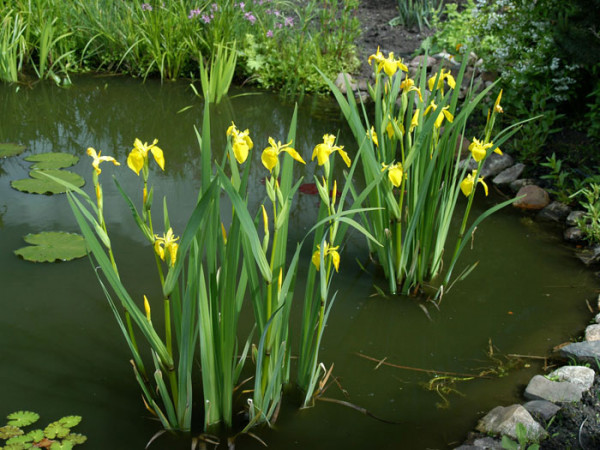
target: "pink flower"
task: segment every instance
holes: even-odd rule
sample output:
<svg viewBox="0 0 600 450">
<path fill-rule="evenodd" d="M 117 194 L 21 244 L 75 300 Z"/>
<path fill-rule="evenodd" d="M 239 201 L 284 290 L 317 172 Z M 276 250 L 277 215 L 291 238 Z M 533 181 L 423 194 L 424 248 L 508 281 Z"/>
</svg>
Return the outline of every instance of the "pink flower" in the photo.
<svg viewBox="0 0 600 450">
<path fill-rule="evenodd" d="M 268 38 L 272 38 L 273 36 L 273 32 L 272 30 L 268 30 L 266 34 L 267 39 Z"/>
<path fill-rule="evenodd" d="M 292 17 L 286 17 L 285 20 L 285 26 L 289 27 L 293 27 L 294 25 L 294 21 Z"/>
<path fill-rule="evenodd" d="M 142 10 L 147 11 L 152 11 L 153 9 L 151 5 L 147 3 L 142 3 L 141 8 Z"/>
<path fill-rule="evenodd" d="M 252 13 L 253 12 L 248 12 L 244 14 L 244 17 L 252 24 L 254 24 L 255 23 L 257 19 L 256 18 Z"/>
</svg>

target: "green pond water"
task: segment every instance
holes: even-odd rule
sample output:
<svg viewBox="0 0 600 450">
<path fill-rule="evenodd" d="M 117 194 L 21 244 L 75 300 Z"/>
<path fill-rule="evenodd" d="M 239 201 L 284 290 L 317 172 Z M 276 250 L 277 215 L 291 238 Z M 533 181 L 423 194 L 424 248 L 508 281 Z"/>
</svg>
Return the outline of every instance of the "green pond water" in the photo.
<svg viewBox="0 0 600 450">
<path fill-rule="evenodd" d="M 166 194 L 174 230 L 179 235 L 194 205 L 199 184 L 200 158 L 193 127 L 201 124 L 202 105 L 185 83 L 163 84 L 124 78 L 78 78 L 69 90 L 42 83 L 32 88 L 0 85 L 0 142 L 18 142 L 28 146 L 25 154 L 0 161 L 0 417 L 21 409 L 38 411 L 43 425 L 71 413 L 83 416 L 83 422 L 75 430 L 88 436 L 87 449 L 141 449 L 161 427 L 144 408 L 130 365 L 130 355 L 87 258 L 67 263 L 33 264 L 14 256 L 13 251 L 25 245 L 23 235 L 53 230 L 78 231 L 64 195 L 42 196 L 13 191 L 9 181 L 27 177 L 30 165 L 23 157 L 56 150 L 80 155 L 81 161 L 71 169 L 86 178 L 85 190 L 92 194 L 90 158 L 84 152 L 90 146 L 120 160 L 122 167 L 101 166 L 108 223 L 120 268 L 134 298 L 158 291 L 151 248 L 144 242 L 111 179 L 113 173 L 136 200 L 141 196 L 140 180 L 124 164 L 135 138 L 150 142 L 156 137 L 165 152 L 166 172 L 152 171 L 157 207 Z M 560 241 L 559 232 L 523 218 L 520 214 L 509 209 L 486 220 L 477 230 L 474 248 L 463 253 L 463 263 L 481 261 L 477 269 L 445 295 L 439 311 L 428 305 L 429 319 L 416 299 L 375 297 L 374 284 L 385 289 L 386 282 L 367 257 L 363 240 L 352 238 L 344 249 L 340 275 L 335 279 L 338 295 L 324 338 L 321 359 L 327 366 L 335 362 L 334 374 L 340 383 L 331 385 L 325 396 L 350 402 L 393 424 L 385 423 L 339 404 L 318 402 L 314 408 L 298 411 L 293 394 L 287 396 L 274 428 L 255 431 L 273 449 L 348 449 L 447 448 L 458 445 L 480 417 L 494 406 L 520 402 L 525 384 L 542 367 L 539 360 L 526 360 L 528 365 L 503 376 L 457 383 L 458 393 L 447 395 L 447 408 L 439 395 L 422 387 L 433 374 L 389 367 L 358 357 L 359 353 L 399 365 L 461 373 L 476 373 L 495 364 L 487 355 L 490 340 L 502 362 L 502 354 L 545 355 L 552 346 L 580 335 L 590 317 L 585 301 L 595 302 L 597 281 Z M 250 200 L 258 205 L 265 195 L 261 180 L 267 174 L 259 160 L 269 135 L 284 141 L 294 105 L 281 103 L 275 95 L 233 91 L 228 102 L 215 109 L 213 119 L 214 148 L 223 147 L 226 127 L 234 120 L 239 129 L 249 128 L 255 144 Z M 337 115 L 335 105 L 326 100 L 306 99 L 300 107 L 296 148 L 307 161 L 323 134 L 341 132 L 340 140 L 352 156 L 356 152 L 349 133 Z M 291 220 L 295 236 L 301 237 L 313 223 L 318 197 L 299 193 Z M 150 446 L 154 449 L 188 449 L 190 438 L 163 435 Z M 238 449 L 263 448 L 256 440 L 244 435 L 236 440 Z M 315 163 L 298 172 L 312 183 Z M 478 200 L 481 209 L 500 199 L 492 195 Z M 246 332 L 252 317 L 248 315 L 241 329 Z M 359 259 L 369 272 L 362 271 L 354 259 Z"/>
</svg>

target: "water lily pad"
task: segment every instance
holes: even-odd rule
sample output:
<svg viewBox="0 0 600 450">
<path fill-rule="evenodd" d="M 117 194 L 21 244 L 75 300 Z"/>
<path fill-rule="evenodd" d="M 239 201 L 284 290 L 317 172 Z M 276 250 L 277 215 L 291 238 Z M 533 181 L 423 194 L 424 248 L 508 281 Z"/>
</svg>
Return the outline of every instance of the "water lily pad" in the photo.
<svg viewBox="0 0 600 450">
<path fill-rule="evenodd" d="M 32 424 L 36 422 L 40 417 L 37 413 L 29 411 L 18 411 L 6 416 L 9 420 L 7 424 L 19 427 L 24 427 Z"/>
<path fill-rule="evenodd" d="M 58 422 L 59 422 L 64 426 L 70 428 L 74 427 L 80 423 L 82 419 L 82 417 L 73 415 L 74 416 L 66 416 L 61 418 Z"/>
<path fill-rule="evenodd" d="M 79 445 L 84 443 L 87 441 L 87 437 L 84 435 L 77 433 L 71 433 L 65 437 L 63 441 L 68 441 L 75 445 Z"/>
<path fill-rule="evenodd" d="M 59 260 L 66 261 L 82 257 L 87 254 L 87 249 L 83 237 L 77 234 L 62 232 L 44 232 L 37 234 L 29 234 L 24 237 L 24 240 L 31 245 L 19 249 L 13 252 L 28 261 L 37 262 L 53 262 Z M 74 421 L 70 421 L 65 424 L 73 427 L 75 425 L 69 425 Z"/>
<path fill-rule="evenodd" d="M 75 164 L 79 161 L 79 157 L 68 153 L 55 152 L 53 153 L 43 153 L 29 156 L 25 158 L 26 161 L 35 162 L 37 163 L 32 166 L 33 169 L 59 169 L 69 167 Z"/>
<path fill-rule="evenodd" d="M 19 428 L 15 426 L 9 425 L 5 425 L 7 426 L 0 427 L 0 439 L 10 439 L 10 438 L 24 434 L 24 432 Z"/>
<path fill-rule="evenodd" d="M 65 437 L 69 434 L 70 430 L 69 428 L 64 426 L 58 421 L 49 424 L 44 430 L 45 436 L 49 439 L 54 439 L 59 438 L 61 439 Z"/>
<path fill-rule="evenodd" d="M 26 148 L 25 146 L 13 143 L 0 143 L 0 158 L 18 155 L 23 152 Z"/>
<path fill-rule="evenodd" d="M 13 188 L 23 192 L 41 194 L 52 194 L 63 193 L 67 191 L 67 188 L 61 184 L 52 180 L 43 174 L 48 174 L 54 177 L 59 178 L 78 187 L 84 186 L 85 182 L 83 178 L 77 174 L 68 171 L 53 169 L 49 169 L 47 170 L 34 170 L 30 172 L 30 178 L 12 181 L 11 185 Z"/>
</svg>

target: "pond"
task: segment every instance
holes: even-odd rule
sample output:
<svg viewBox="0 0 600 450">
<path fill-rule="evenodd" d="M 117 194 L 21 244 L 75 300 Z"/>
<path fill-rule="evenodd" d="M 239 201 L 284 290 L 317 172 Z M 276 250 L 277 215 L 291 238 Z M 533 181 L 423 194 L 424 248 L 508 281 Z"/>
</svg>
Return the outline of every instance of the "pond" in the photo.
<svg viewBox="0 0 600 450">
<path fill-rule="evenodd" d="M 0 161 L 0 404 L 0 416 L 18 410 L 36 410 L 47 423 L 70 413 L 84 417 L 77 431 L 88 436 L 88 448 L 143 448 L 161 426 L 145 409 L 129 363 L 129 353 L 87 258 L 66 263 L 32 264 L 13 255 L 26 234 L 52 230 L 79 231 L 64 195 L 42 196 L 22 193 L 10 188 L 10 181 L 27 177 L 30 165 L 23 156 L 58 150 L 82 157 L 73 170 L 86 178 L 85 190 L 91 194 L 91 165 L 84 151 L 90 146 L 122 161 L 120 169 L 104 164 L 102 176 L 108 225 L 122 272 L 135 296 L 161 287 L 146 285 L 155 272 L 150 251 L 110 178 L 114 173 L 132 196 L 141 191 L 139 179 L 123 164 L 136 136 L 145 142 L 157 138 L 167 160 L 165 173 L 154 173 L 156 203 L 167 197 L 174 230 L 182 230 L 196 200 L 200 174 L 199 150 L 193 127 L 201 124 L 202 105 L 186 83 L 141 82 L 120 77 L 81 77 L 67 90 L 43 82 L 33 88 L 0 85 L 0 142 L 19 142 L 27 146 L 25 154 Z M 464 374 L 506 368 L 508 354 L 546 355 L 550 347 L 579 335 L 589 316 L 585 300 L 594 300 L 597 281 L 561 242 L 557 233 L 509 209 L 487 219 L 477 230 L 473 249 L 463 252 L 463 263 L 481 261 L 477 269 L 445 295 L 439 310 L 412 298 L 379 296 L 374 286 L 387 287 L 381 273 L 368 261 L 363 240 L 352 237 L 344 250 L 340 274 L 334 281 L 339 293 L 327 326 L 320 359 L 333 368 L 339 384 L 333 383 L 324 396 L 348 402 L 369 411 L 376 419 L 340 403 L 318 402 L 314 408 L 297 410 L 293 394 L 286 397 L 275 428 L 255 431 L 273 449 L 296 448 L 445 448 L 458 445 L 481 415 L 493 407 L 520 401 L 525 383 L 541 369 L 541 360 L 528 359 L 502 377 L 476 378 L 453 385 L 457 392 L 441 395 L 424 387 L 434 373 L 397 368 L 365 359 L 362 355 L 400 366 Z M 214 148 L 224 147 L 226 129 L 233 119 L 240 129 L 249 128 L 258 151 L 266 146 L 268 136 L 284 140 L 294 107 L 271 94 L 242 91 L 232 92 L 228 101 L 215 109 L 213 121 Z M 352 137 L 329 100 L 307 98 L 300 107 L 296 148 L 308 162 L 313 148 L 325 133 L 341 131 L 340 139 L 352 157 Z M 295 237 L 302 237 L 314 221 L 317 197 L 299 193 L 292 217 Z M 261 181 L 266 174 L 255 151 L 251 198 L 258 205 L 265 193 Z M 162 436 L 150 448 L 189 448 L 189 438 Z M 237 449 L 263 448 L 260 443 L 247 435 L 237 439 Z M 479 199 L 477 207 L 483 209 L 499 199 L 493 195 Z M 312 183 L 314 165 L 308 164 L 301 174 Z"/>
</svg>

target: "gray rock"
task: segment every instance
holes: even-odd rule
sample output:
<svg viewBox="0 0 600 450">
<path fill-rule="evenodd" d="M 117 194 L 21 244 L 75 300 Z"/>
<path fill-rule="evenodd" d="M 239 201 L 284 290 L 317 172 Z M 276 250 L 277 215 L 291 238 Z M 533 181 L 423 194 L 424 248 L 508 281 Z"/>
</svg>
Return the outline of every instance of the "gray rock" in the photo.
<svg viewBox="0 0 600 450">
<path fill-rule="evenodd" d="M 511 156 L 505 153 L 501 155 L 495 153 L 491 153 L 485 161 L 481 170 L 481 176 L 486 177 L 493 177 L 514 164 L 514 160 Z M 476 169 L 478 164 L 474 159 L 471 159 L 469 165 L 469 169 L 472 170 Z"/>
<path fill-rule="evenodd" d="M 479 432 L 506 435 L 516 440 L 516 427 L 517 423 L 521 423 L 525 426 L 529 440 L 538 441 L 547 435 L 546 431 L 535 421 L 527 410 L 521 405 L 516 404 L 508 407 L 499 406 L 493 409 L 484 417 L 480 420 L 476 428 Z"/>
<path fill-rule="evenodd" d="M 571 211 L 567 217 L 566 222 L 567 225 L 572 226 L 576 226 L 579 219 L 582 218 L 585 213 L 584 211 L 578 210 L 574 210 L 576 211 Z"/>
<path fill-rule="evenodd" d="M 484 437 L 482 438 L 475 439 L 473 444 L 477 449 L 492 450 L 498 450 L 503 448 L 500 440 L 494 439 L 490 437 Z"/>
<path fill-rule="evenodd" d="M 517 197 L 521 196 L 525 196 L 513 202 L 513 206 L 521 209 L 532 210 L 540 210 L 546 207 L 550 202 L 549 194 L 543 189 L 536 185 L 527 185 L 518 190 Z"/>
<path fill-rule="evenodd" d="M 568 228 L 563 232 L 563 236 L 564 240 L 570 242 L 575 243 L 580 242 L 584 240 L 585 236 L 582 230 L 575 226 L 573 226 Z"/>
<path fill-rule="evenodd" d="M 412 59 L 408 65 L 409 65 L 409 67 L 417 68 L 422 64 L 425 59 L 425 55 L 418 55 Z M 426 62 L 426 67 L 429 68 L 433 66 L 436 62 L 436 59 L 430 56 L 428 56 Z"/>
<path fill-rule="evenodd" d="M 598 324 L 600 324 L 600 313 L 596 315 L 594 320 L 596 320 L 594 321 Z"/>
<path fill-rule="evenodd" d="M 509 186 L 511 190 L 512 191 L 516 193 L 517 192 L 523 187 L 528 185 L 532 185 L 536 183 L 537 182 L 533 179 L 518 179 L 513 182 L 510 183 Z"/>
<path fill-rule="evenodd" d="M 348 85 L 353 91 L 357 89 L 357 83 L 352 77 L 349 73 L 344 72 L 340 72 L 337 76 L 335 82 L 336 88 L 337 86 L 343 94 L 347 94 L 347 89 L 346 80 Z"/>
<path fill-rule="evenodd" d="M 580 366 L 564 366 L 555 370 L 548 375 L 549 378 L 556 379 L 561 382 L 568 382 L 581 387 L 587 392 L 592 386 L 594 382 L 594 378 L 595 374 L 594 370 L 588 367 Z M 599 329 L 600 325 L 598 325 Z M 587 329 L 586 334 L 587 336 Z"/>
<path fill-rule="evenodd" d="M 585 331 L 585 340 L 589 342 L 594 341 L 600 341 L 600 324 L 594 324 L 588 326 Z M 593 379 L 592 377 L 592 381 L 593 383 Z"/>
<path fill-rule="evenodd" d="M 498 185 L 509 184 L 517 180 L 522 173 L 525 167 L 525 165 L 521 163 L 518 163 L 502 171 L 494 177 L 493 182 Z"/>
<path fill-rule="evenodd" d="M 564 403 L 580 401 L 584 390 L 582 387 L 568 382 L 564 382 L 552 381 L 540 375 L 535 375 L 530 381 L 524 393 L 525 398 L 532 400 L 545 400 L 553 402 L 560 402 Z"/>
<path fill-rule="evenodd" d="M 600 341 L 592 341 L 588 342 L 579 342 L 570 344 L 559 349 L 559 355 L 565 358 L 569 359 L 573 358 L 581 363 L 591 363 L 595 364 L 595 360 L 600 358 Z"/>
<path fill-rule="evenodd" d="M 600 245 L 595 245 L 595 246 L 588 248 L 583 249 L 583 250 L 576 253 L 576 256 L 586 265 L 591 265 L 600 261 Z"/>
<path fill-rule="evenodd" d="M 553 222 L 560 222 L 564 221 L 572 209 L 567 205 L 563 203 L 557 201 L 553 201 L 539 212 L 537 215 L 537 219 Z"/>
<path fill-rule="evenodd" d="M 554 417 L 561 408 L 557 405 L 551 402 L 544 400 L 533 400 L 528 402 L 523 405 L 531 415 L 535 418 L 540 418 L 547 421 Z"/>
</svg>

